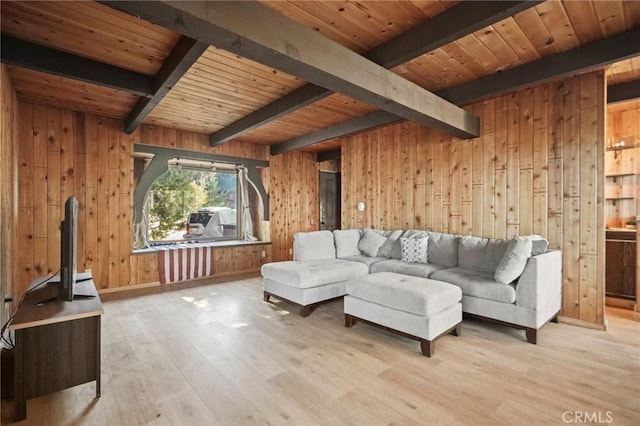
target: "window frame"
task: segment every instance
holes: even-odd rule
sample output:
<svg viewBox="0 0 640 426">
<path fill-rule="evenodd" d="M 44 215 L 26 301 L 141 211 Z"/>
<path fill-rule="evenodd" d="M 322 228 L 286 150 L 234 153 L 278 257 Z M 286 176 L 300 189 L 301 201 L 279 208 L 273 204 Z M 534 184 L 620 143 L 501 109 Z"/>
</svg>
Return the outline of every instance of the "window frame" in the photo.
<svg viewBox="0 0 640 426">
<path fill-rule="evenodd" d="M 242 229 L 242 207 L 239 203 L 240 191 L 239 173 L 237 171 L 239 167 L 247 169 L 247 181 L 255 190 L 262 206 L 262 220 L 269 220 L 269 199 L 258 172 L 258 167 L 269 167 L 269 161 L 261 160 L 169 148 L 143 144 L 134 144 L 134 150 L 133 157 L 150 159 L 149 163 L 141 171 L 139 165 L 134 160 L 134 170 L 140 170 L 139 174 L 134 171 L 134 206 L 133 223 L 134 233 L 138 233 L 138 228 L 143 220 L 143 212 L 145 203 L 150 190 L 155 181 L 167 172 L 170 161 L 174 159 L 185 159 L 223 164 L 236 169 L 236 197 L 238 231 L 236 236 L 198 240 L 198 242 L 233 241 L 244 241 Z M 150 241 L 149 229 L 146 229 L 146 238 L 143 246 L 153 246 L 177 243 L 195 242 L 196 240 L 164 241 Z M 134 243 L 138 240 L 134 234 Z"/>
</svg>

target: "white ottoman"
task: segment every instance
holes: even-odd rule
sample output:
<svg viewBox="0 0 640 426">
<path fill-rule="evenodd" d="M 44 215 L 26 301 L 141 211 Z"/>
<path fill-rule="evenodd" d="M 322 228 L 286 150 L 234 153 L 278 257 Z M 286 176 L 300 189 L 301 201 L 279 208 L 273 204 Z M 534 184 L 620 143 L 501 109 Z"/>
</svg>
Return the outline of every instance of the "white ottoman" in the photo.
<svg viewBox="0 0 640 426">
<path fill-rule="evenodd" d="M 429 357 L 434 353 L 434 340 L 446 334 L 451 333 L 457 336 L 460 334 L 460 324 L 462 320 L 461 290 L 457 286 L 435 280 L 389 272 L 379 272 L 347 281 L 346 288 L 347 294 L 344 299 L 345 327 L 352 327 L 358 319 L 387 328 L 420 341 L 422 353 Z"/>
<path fill-rule="evenodd" d="M 264 301 L 268 302 L 271 296 L 301 305 L 300 315 L 306 317 L 320 304 L 341 297 L 345 294 L 345 285 L 348 280 L 368 274 L 368 266 L 361 263 L 338 259 L 322 259 L 316 260 L 275 262 L 263 265 L 261 269 L 263 279 Z"/>
</svg>

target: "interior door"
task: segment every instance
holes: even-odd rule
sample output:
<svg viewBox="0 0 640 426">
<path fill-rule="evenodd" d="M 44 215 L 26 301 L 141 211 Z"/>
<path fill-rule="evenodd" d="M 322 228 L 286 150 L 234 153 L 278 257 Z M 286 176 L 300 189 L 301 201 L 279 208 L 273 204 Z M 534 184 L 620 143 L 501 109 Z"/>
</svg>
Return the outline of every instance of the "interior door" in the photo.
<svg viewBox="0 0 640 426">
<path fill-rule="evenodd" d="M 320 171 L 319 195 L 320 200 L 320 230 L 331 230 L 340 229 L 341 209 L 341 194 L 340 173 Z"/>
</svg>

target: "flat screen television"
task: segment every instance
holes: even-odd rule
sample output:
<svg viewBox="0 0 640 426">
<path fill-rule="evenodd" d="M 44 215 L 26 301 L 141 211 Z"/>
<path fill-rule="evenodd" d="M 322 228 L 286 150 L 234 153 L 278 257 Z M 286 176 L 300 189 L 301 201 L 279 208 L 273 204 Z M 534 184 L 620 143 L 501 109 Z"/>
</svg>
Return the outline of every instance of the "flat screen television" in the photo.
<svg viewBox="0 0 640 426">
<path fill-rule="evenodd" d="M 82 294 L 76 291 L 76 283 L 93 279 L 88 272 L 77 274 L 77 251 L 78 229 L 78 202 L 76 198 L 72 196 L 66 200 L 64 210 L 64 218 L 61 222 L 60 249 L 60 270 L 59 279 L 53 278 L 47 282 L 58 285 L 57 296 L 52 297 L 35 303 L 39 306 L 56 300 L 71 301 L 75 299 L 94 298 L 95 294 Z"/>
<path fill-rule="evenodd" d="M 76 280 L 77 270 L 77 229 L 78 201 L 74 196 L 68 198 L 65 204 L 64 215 L 64 219 L 61 223 L 60 280 L 58 291 L 58 300 L 74 301 L 74 288 Z"/>
</svg>

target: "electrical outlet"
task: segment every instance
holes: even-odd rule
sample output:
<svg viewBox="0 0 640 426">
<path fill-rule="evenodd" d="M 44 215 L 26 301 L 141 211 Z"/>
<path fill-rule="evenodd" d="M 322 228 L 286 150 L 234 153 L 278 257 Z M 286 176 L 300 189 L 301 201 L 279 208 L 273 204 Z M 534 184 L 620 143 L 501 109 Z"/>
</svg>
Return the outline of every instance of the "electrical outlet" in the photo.
<svg viewBox="0 0 640 426">
<path fill-rule="evenodd" d="M 266 251 L 263 250 L 261 253 L 261 257 L 264 258 L 266 257 Z"/>
</svg>

